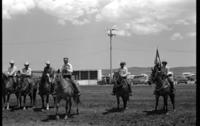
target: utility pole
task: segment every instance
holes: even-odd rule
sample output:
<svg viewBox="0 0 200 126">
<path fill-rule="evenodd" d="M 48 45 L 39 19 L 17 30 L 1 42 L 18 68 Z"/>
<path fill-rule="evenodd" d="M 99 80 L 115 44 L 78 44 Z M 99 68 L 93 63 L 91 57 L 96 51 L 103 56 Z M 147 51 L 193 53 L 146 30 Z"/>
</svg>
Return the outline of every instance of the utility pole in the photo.
<svg viewBox="0 0 200 126">
<path fill-rule="evenodd" d="M 115 30 L 117 30 L 112 28 L 110 29 L 109 30 L 108 36 L 110 37 L 110 83 L 111 85 L 112 75 L 112 37 L 117 35 L 115 34 L 113 34 L 112 31 Z"/>
</svg>

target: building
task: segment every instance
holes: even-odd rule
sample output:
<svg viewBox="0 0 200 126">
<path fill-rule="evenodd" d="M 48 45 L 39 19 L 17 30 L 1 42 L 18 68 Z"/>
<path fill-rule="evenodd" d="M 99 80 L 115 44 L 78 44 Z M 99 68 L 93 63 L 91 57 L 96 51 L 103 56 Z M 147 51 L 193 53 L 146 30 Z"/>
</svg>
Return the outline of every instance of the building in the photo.
<svg viewBox="0 0 200 126">
<path fill-rule="evenodd" d="M 74 70 L 73 75 L 74 78 L 77 82 L 78 80 L 79 85 L 97 85 L 97 82 L 101 80 L 102 80 L 102 70 Z M 42 76 L 42 72 L 44 71 L 34 71 L 32 72 L 33 76 L 34 77 L 38 78 Z"/>
<path fill-rule="evenodd" d="M 79 85 L 97 85 L 97 82 L 101 80 L 102 80 L 102 70 L 75 70 L 73 73 L 75 80 L 78 81 Z"/>
</svg>

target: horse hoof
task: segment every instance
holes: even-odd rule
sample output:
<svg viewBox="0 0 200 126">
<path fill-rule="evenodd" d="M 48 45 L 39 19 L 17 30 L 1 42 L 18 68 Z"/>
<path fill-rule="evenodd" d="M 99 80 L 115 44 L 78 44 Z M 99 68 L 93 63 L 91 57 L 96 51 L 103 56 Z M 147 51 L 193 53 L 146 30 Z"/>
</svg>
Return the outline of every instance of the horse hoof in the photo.
<svg viewBox="0 0 200 126">
<path fill-rule="evenodd" d="M 56 114 L 56 119 L 59 120 L 61 118 L 57 115 Z"/>
<path fill-rule="evenodd" d="M 46 108 L 46 110 L 49 110 L 49 108 Z"/>
<path fill-rule="evenodd" d="M 24 107 L 23 110 L 26 110 L 26 107 Z"/>
</svg>

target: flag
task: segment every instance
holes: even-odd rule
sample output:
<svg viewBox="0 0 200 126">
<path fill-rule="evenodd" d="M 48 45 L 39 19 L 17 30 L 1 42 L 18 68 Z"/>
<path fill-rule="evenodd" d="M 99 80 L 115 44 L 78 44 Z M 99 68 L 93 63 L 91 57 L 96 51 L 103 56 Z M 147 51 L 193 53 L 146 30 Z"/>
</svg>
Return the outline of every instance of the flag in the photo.
<svg viewBox="0 0 200 126">
<path fill-rule="evenodd" d="M 156 52 L 156 56 L 154 62 L 155 66 L 157 63 L 161 64 L 161 62 L 158 50 L 157 48 Z"/>
</svg>

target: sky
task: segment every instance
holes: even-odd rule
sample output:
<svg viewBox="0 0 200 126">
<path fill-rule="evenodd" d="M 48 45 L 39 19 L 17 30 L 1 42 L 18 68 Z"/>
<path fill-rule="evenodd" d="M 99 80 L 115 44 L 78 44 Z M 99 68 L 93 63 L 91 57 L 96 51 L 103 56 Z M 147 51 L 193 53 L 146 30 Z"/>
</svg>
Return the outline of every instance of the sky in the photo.
<svg viewBox="0 0 200 126">
<path fill-rule="evenodd" d="M 30 67 L 34 70 L 39 70 L 43 69 L 47 60 L 51 61 L 51 66 L 56 69 L 61 67 L 63 63 L 63 57 L 68 57 L 70 62 L 75 70 L 92 69 L 106 69 L 110 67 L 110 41 L 107 30 L 111 28 L 118 29 L 112 32 L 117 35 L 112 38 L 112 64 L 113 68 L 119 67 L 119 63 L 124 60 L 127 64 L 127 67 L 146 67 L 153 66 L 156 53 L 156 48 L 158 48 L 161 60 L 167 60 L 170 67 L 185 66 L 196 66 L 196 0 L 3 0 L 3 61 L 3 70 L 7 70 L 9 66 L 9 62 L 12 58 L 20 70 L 23 66 L 24 62 L 27 61 L 30 63 Z"/>
</svg>

